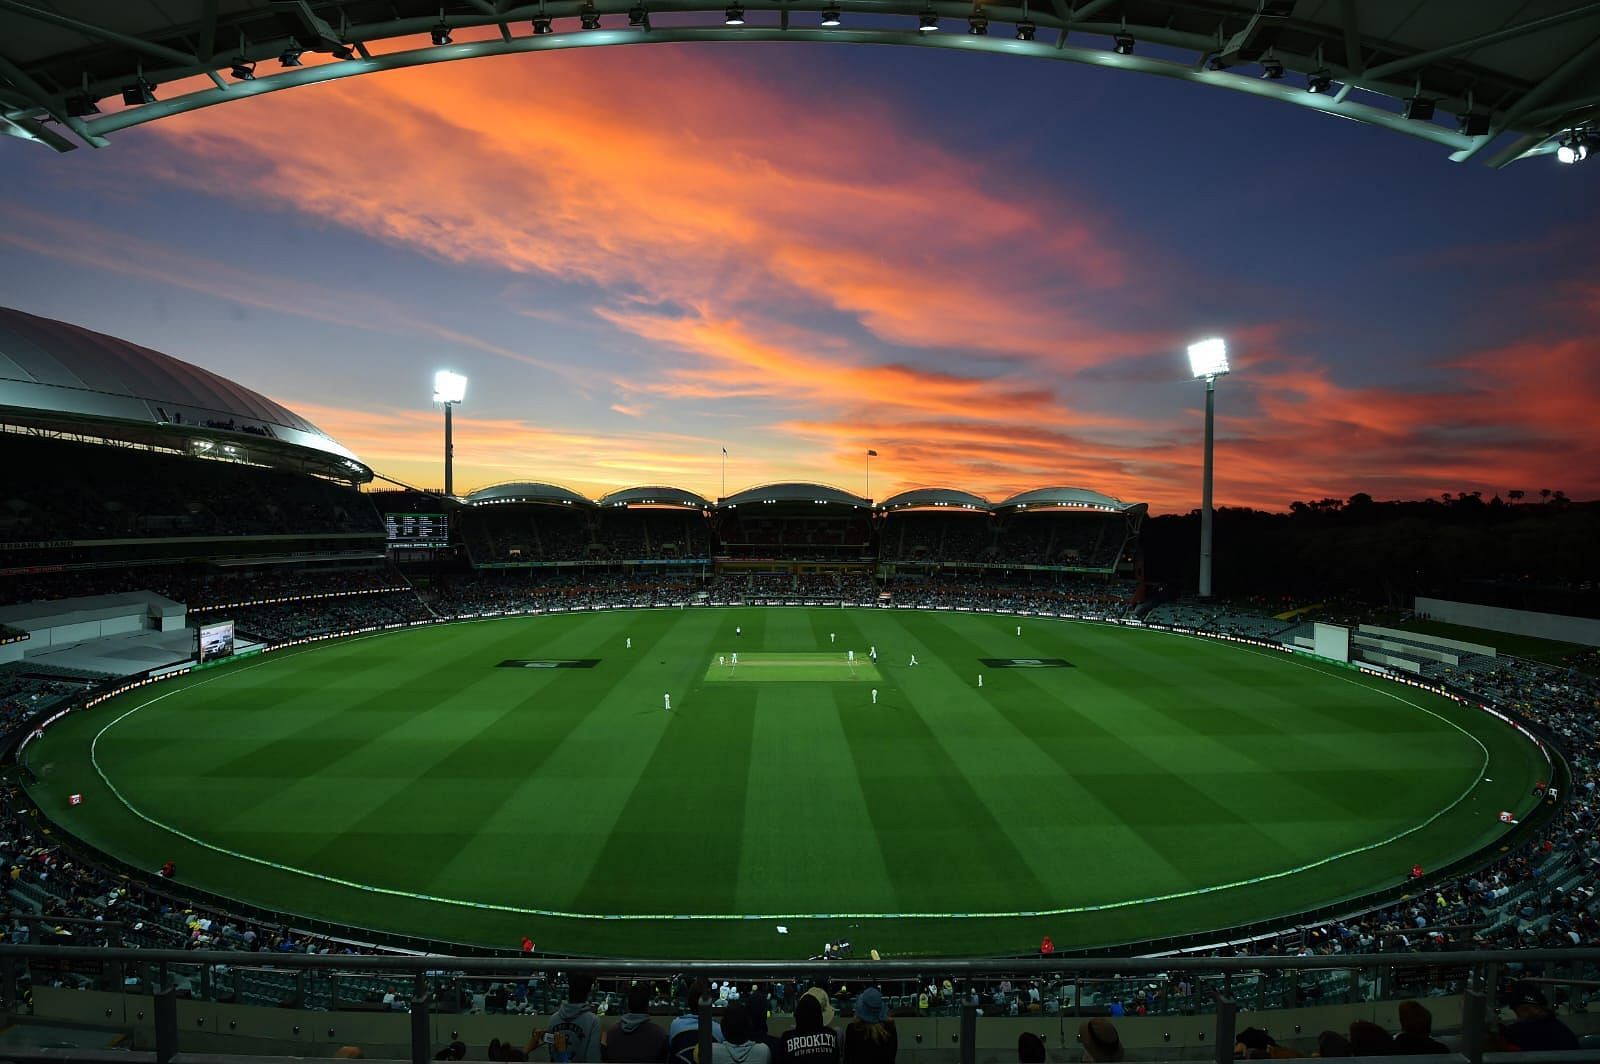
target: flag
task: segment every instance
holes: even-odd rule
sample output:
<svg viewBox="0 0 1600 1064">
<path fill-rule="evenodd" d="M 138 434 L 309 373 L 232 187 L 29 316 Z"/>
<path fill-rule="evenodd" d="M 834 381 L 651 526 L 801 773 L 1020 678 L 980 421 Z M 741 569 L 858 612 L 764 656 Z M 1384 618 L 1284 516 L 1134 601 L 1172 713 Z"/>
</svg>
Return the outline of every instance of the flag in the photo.
<svg viewBox="0 0 1600 1064">
<path fill-rule="evenodd" d="M 874 457 L 878 456 L 878 452 L 872 449 L 868 449 L 866 453 L 868 457 Z"/>
<path fill-rule="evenodd" d="M 728 453 L 727 449 L 724 445 L 721 449 L 722 455 L 726 456 Z"/>
</svg>

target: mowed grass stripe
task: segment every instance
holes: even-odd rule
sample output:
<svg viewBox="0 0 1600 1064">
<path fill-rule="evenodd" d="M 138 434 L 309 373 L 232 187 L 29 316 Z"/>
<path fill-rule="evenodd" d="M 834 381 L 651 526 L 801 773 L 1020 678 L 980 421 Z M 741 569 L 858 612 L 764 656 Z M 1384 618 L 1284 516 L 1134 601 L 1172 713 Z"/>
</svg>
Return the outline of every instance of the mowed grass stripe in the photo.
<svg viewBox="0 0 1600 1064">
<path fill-rule="evenodd" d="M 839 685 L 824 692 L 799 692 L 787 687 L 757 691 L 738 877 L 737 903 L 741 912 L 821 912 L 894 911 L 897 903 L 888 869 L 841 721 L 843 715 L 876 712 L 865 689 Z"/>
</svg>

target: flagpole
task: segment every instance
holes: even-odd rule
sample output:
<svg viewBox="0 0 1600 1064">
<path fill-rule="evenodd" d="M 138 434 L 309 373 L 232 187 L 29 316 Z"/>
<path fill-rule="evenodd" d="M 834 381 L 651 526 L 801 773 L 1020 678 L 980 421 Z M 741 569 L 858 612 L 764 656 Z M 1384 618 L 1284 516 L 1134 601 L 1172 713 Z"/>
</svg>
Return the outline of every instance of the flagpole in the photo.
<svg viewBox="0 0 1600 1064">
<path fill-rule="evenodd" d="M 726 462 L 727 452 L 725 447 L 721 447 L 721 485 L 720 498 L 726 498 Z"/>
<path fill-rule="evenodd" d="M 873 452 L 869 449 L 866 454 L 865 460 L 866 470 L 865 483 L 866 489 L 865 498 L 870 502 L 870 459 Z"/>
</svg>

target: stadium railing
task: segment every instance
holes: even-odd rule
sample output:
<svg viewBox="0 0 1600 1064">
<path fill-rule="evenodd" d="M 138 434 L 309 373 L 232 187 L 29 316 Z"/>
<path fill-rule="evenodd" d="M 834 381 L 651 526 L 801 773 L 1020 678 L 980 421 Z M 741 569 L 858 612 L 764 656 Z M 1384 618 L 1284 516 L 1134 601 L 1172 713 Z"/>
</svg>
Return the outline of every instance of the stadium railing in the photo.
<svg viewBox="0 0 1600 1064">
<path fill-rule="evenodd" d="M 1597 1048 L 1578 1054 L 1492 1054 L 1490 1022 L 1508 976 L 1536 983 L 1554 1003 L 1580 1013 L 1600 949 L 1214 958 L 1084 958 L 755 961 L 580 960 L 509 957 L 308 955 L 168 950 L 94 949 L 56 945 L 0 945 L 0 1000 L 9 1016 L 18 1017 L 22 989 L 71 978 L 108 987 L 131 1004 L 122 1014 L 138 1040 L 154 1045 L 157 1064 L 172 1060 L 190 1036 L 226 1035 L 219 1003 L 230 1004 L 217 988 L 237 986 L 240 972 L 269 968 L 303 992 L 309 975 L 406 979 L 405 1017 L 384 1016 L 388 1046 L 408 1043 L 410 1060 L 428 1062 L 439 1046 L 454 1041 L 463 1016 L 433 1014 L 436 997 L 460 979 L 488 975 L 512 981 L 584 973 L 609 981 L 715 978 L 744 983 L 921 986 L 932 971 L 965 987 L 1002 976 L 1074 987 L 1072 999 L 1051 1016 L 986 1016 L 972 999 L 942 1023 L 927 1050 L 948 1044 L 961 1064 L 976 1064 L 981 1046 L 986 1060 L 1018 1032 L 1057 1022 L 1066 1044 L 1080 1017 L 1106 1013 L 1083 1004 L 1082 986 L 1103 981 L 1181 980 L 1210 988 L 1215 1014 L 1117 1019 L 1126 1030 L 1145 1023 L 1143 1038 L 1126 1039 L 1136 1059 L 1232 1061 L 1240 1024 L 1260 1025 L 1286 1003 L 1273 997 L 1322 972 L 1348 976 L 1345 1006 L 1422 997 L 1441 1010 L 1460 1002 L 1457 1060 L 1481 1062 L 1600 1060 Z M 290 1014 L 297 1037 L 303 1024 L 327 1025 L 330 1038 L 353 1024 L 326 1013 Z M 703 1038 L 709 1043 L 714 1002 L 708 996 L 698 1002 Z M 130 1058 L 120 1052 L 73 1056 L 85 1064 Z M 1181 1028 L 1179 1041 L 1152 1039 L 1153 1031 Z M 3 1055 L 15 1061 L 31 1057 L 8 1046 Z M 921 1046 L 923 1028 L 906 1040 Z M 327 1051 L 308 1043 L 305 1056 Z M 405 1024 L 410 1039 L 392 1037 Z M 1372 1010 L 1343 1020 L 1374 1017 Z M 711 1060 L 709 1044 L 698 1059 Z M 106 1007 L 108 1026 L 117 1010 Z M 1454 999 L 1429 995 L 1455 992 Z"/>
</svg>

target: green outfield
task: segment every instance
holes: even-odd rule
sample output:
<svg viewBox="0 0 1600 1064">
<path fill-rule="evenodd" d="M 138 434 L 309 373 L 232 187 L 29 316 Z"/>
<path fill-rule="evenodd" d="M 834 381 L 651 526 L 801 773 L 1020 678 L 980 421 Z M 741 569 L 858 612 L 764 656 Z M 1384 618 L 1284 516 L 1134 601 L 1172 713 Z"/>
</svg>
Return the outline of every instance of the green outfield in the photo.
<svg viewBox="0 0 1600 1064">
<path fill-rule="evenodd" d="M 543 949 L 599 954 L 802 957 L 841 937 L 888 955 L 1020 952 L 1050 934 L 1059 948 L 1115 943 L 1266 919 L 1399 884 L 1414 862 L 1430 868 L 1494 842 L 1501 809 L 1526 814 L 1542 755 L 1502 721 L 1437 696 L 1249 646 L 1099 624 L 1023 619 L 991 615 L 882 610 L 771 608 L 593 612 L 451 624 L 287 649 L 139 689 L 60 721 L 25 752 L 44 811 L 84 840 L 144 868 L 175 860 L 178 881 L 282 911 L 441 939 L 513 947 L 526 933 Z"/>
</svg>

